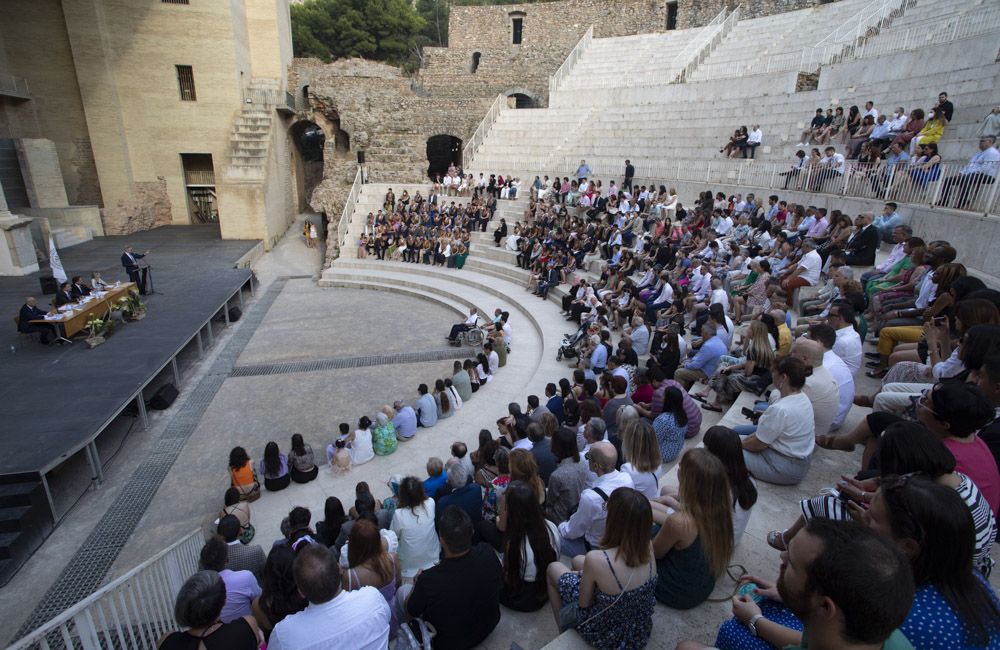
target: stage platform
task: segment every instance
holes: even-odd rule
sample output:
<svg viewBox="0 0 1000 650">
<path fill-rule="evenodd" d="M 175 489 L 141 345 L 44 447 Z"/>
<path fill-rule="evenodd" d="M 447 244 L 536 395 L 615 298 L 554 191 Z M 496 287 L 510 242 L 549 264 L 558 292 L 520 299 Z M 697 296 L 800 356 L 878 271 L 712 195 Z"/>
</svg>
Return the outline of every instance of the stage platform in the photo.
<svg viewBox="0 0 1000 650">
<path fill-rule="evenodd" d="M 74 344 L 42 346 L 36 337 L 19 336 L 12 321 L 27 295 L 36 296 L 44 309 L 53 297 L 41 295 L 39 277 L 51 274 L 47 264 L 40 273 L 22 277 L 0 277 L 0 303 L 7 314 L 7 326 L 0 330 L 0 350 L 5 361 L 0 366 L 0 470 L 0 508 L 11 504 L 2 499 L 10 486 L 32 480 L 40 483 L 53 523 L 59 519 L 45 475 L 82 449 L 98 480 L 102 474 L 95 440 L 125 409 L 133 408 L 145 425 L 145 401 L 149 399 L 150 383 L 163 372 L 173 373 L 173 381 L 181 380 L 176 357 L 186 349 L 199 354 L 211 342 L 213 317 L 227 320 L 228 307 L 242 305 L 244 292 L 254 291 L 249 261 L 262 250 L 258 241 L 220 239 L 218 226 L 167 226 L 127 236 L 101 237 L 59 252 L 68 277 L 79 274 L 88 280 L 92 271 L 100 271 L 106 281 L 128 280 L 119 260 L 125 246 L 132 245 L 137 252 L 152 251 L 142 262 L 150 264 L 156 294 L 144 297 L 149 309 L 143 321 L 120 324 L 103 345 L 90 350 L 80 337 Z M 0 531 L 0 560 L 4 559 L 3 535 Z M 30 504 L 41 505 L 35 493 Z"/>
</svg>

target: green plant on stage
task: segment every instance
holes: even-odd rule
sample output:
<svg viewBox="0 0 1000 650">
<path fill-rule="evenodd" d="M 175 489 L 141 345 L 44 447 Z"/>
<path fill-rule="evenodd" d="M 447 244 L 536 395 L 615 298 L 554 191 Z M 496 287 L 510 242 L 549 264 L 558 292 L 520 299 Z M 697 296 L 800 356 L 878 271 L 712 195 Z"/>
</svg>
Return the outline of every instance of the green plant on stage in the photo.
<svg viewBox="0 0 1000 650">
<path fill-rule="evenodd" d="M 141 301 L 139 292 L 133 289 L 129 291 L 128 296 L 121 299 L 123 306 L 121 310 L 124 316 L 133 319 L 137 318 L 146 311 L 146 304 Z"/>
</svg>

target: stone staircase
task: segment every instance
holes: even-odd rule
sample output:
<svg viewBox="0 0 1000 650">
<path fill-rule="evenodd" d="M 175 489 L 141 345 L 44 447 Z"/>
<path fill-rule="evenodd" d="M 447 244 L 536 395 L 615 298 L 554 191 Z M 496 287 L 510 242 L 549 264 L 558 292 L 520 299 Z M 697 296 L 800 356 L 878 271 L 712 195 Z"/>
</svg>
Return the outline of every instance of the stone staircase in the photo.
<svg viewBox="0 0 1000 650">
<path fill-rule="evenodd" d="M 265 177 L 274 110 L 280 91 L 279 80 L 255 79 L 250 84 L 248 99 L 255 98 L 259 101 L 244 101 L 240 114 L 235 118 L 231 132 L 228 164 L 225 170 L 226 179 L 232 181 L 263 181 Z"/>
<path fill-rule="evenodd" d="M 51 234 L 55 244 L 58 249 L 63 249 L 89 241 L 93 239 L 93 233 L 91 229 L 85 226 L 79 225 L 68 225 L 66 226 L 51 228 Z"/>
</svg>

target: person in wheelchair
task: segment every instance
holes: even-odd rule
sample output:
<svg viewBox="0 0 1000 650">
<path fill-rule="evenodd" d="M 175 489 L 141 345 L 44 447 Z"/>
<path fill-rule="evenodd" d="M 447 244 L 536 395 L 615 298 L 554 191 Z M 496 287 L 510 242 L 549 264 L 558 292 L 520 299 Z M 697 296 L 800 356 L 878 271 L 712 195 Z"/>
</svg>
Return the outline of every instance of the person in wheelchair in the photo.
<svg viewBox="0 0 1000 650">
<path fill-rule="evenodd" d="M 449 334 L 446 338 L 452 342 L 456 342 L 460 333 L 472 329 L 476 326 L 479 316 L 476 308 L 471 306 L 469 315 L 464 322 L 453 325 Z"/>
</svg>

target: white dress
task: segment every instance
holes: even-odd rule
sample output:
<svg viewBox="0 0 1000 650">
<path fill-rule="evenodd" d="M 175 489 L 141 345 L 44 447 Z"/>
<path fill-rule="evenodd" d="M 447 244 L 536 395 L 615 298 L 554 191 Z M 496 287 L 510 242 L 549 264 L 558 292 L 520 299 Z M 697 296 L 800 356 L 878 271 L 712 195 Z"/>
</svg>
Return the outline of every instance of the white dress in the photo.
<svg viewBox="0 0 1000 650">
<path fill-rule="evenodd" d="M 367 462 L 374 458 L 373 441 L 370 429 L 359 430 L 355 430 L 355 436 L 349 447 L 349 452 L 351 459 L 353 465 L 359 465 Z"/>
<path fill-rule="evenodd" d="M 435 502 L 431 499 L 426 499 L 423 504 L 412 511 L 409 507 L 395 510 L 390 528 L 397 536 L 399 545 L 398 550 L 402 576 L 410 579 L 420 570 L 430 568 L 438 563 L 440 552 L 439 539 L 435 529 Z"/>
</svg>

